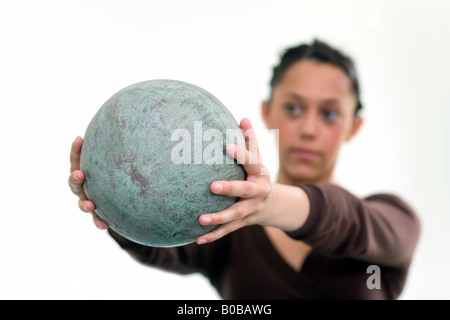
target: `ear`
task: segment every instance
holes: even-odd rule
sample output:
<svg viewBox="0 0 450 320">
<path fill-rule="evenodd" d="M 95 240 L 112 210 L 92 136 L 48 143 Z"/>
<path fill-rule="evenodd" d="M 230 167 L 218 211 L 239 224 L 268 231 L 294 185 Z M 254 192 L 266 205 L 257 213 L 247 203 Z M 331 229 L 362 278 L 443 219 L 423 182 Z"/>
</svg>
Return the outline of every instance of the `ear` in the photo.
<svg viewBox="0 0 450 320">
<path fill-rule="evenodd" d="M 261 109 L 262 117 L 266 126 L 267 129 L 270 129 L 269 112 L 270 114 L 270 106 L 268 101 L 263 101 L 262 104 Z"/>
<path fill-rule="evenodd" d="M 358 115 L 353 120 L 352 127 L 346 139 L 346 141 L 350 141 L 357 133 L 360 129 L 362 125 L 363 121 L 363 119 L 362 117 Z"/>
</svg>

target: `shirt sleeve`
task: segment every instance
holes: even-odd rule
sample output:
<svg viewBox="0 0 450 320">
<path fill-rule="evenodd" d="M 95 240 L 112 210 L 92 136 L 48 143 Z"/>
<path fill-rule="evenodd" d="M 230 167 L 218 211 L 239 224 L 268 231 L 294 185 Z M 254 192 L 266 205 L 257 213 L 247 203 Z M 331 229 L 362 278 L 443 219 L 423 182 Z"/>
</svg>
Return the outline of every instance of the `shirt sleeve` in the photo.
<svg viewBox="0 0 450 320">
<path fill-rule="evenodd" d="M 304 224 L 299 229 L 286 233 L 291 237 L 309 244 L 316 250 L 324 254 L 339 257 L 351 257 L 391 266 L 397 266 L 409 264 L 411 260 L 420 235 L 420 221 L 412 208 L 397 196 L 388 194 L 378 194 L 362 199 L 353 195 L 339 186 L 330 184 L 303 184 L 298 186 L 304 189 L 310 199 L 310 213 Z"/>
<path fill-rule="evenodd" d="M 169 271 L 182 274 L 186 274 L 198 271 L 197 258 L 198 255 L 195 248 L 189 245 L 181 247 L 162 248 L 158 248 L 142 245 L 129 240 L 109 228 L 108 232 L 119 245 L 123 249 L 132 257 L 140 263 Z"/>
<path fill-rule="evenodd" d="M 225 266 L 225 262 L 227 258 L 228 247 L 228 243 L 225 239 L 221 241 L 216 241 L 210 244 L 198 245 L 194 243 L 177 247 L 159 248 L 142 245 L 129 240 L 109 228 L 108 232 L 121 248 L 125 250 L 129 255 L 142 264 L 178 274 L 183 274 L 200 273 L 208 277 L 213 284 L 220 280 L 217 276 L 220 270 Z"/>
</svg>

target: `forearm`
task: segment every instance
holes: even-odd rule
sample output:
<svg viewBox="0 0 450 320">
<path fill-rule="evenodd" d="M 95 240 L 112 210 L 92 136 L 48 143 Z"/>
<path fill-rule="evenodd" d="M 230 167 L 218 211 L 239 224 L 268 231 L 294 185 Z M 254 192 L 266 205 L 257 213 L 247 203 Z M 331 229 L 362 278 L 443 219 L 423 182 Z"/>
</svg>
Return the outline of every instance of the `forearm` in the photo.
<svg viewBox="0 0 450 320">
<path fill-rule="evenodd" d="M 197 254 L 196 245 L 188 245 L 180 247 L 158 248 L 138 244 L 125 238 L 109 228 L 108 232 L 117 243 L 123 249 L 132 257 L 139 262 L 145 265 L 180 274 L 185 274 L 202 271 L 197 258 Z"/>
<path fill-rule="evenodd" d="M 300 228 L 304 224 L 308 217 L 310 210 L 310 202 L 308 196 L 304 190 L 297 186 L 285 185 L 276 183 L 272 183 L 272 190 L 267 200 L 267 205 L 264 207 L 266 219 L 260 224 L 278 228 L 288 232 L 296 230 Z"/>
</svg>

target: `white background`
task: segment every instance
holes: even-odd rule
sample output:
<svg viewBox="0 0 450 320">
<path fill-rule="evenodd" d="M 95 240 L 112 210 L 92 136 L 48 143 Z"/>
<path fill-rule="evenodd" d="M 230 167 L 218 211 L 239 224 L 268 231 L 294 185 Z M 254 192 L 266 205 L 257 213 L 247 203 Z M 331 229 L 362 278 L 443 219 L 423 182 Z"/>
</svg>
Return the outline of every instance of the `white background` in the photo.
<svg viewBox="0 0 450 320">
<path fill-rule="evenodd" d="M 343 148 L 336 172 L 339 182 L 360 196 L 382 191 L 397 193 L 416 209 L 422 221 L 422 233 L 402 299 L 450 299 L 449 164 L 450 1 L 352 1 L 223 0 L 106 1 L 81 1 L 2 1 L 0 5 L 0 96 L 1 164 L 0 267 L 0 299 L 216 299 L 220 298 L 206 280 L 198 275 L 180 276 L 141 266 L 120 249 L 106 233 L 95 228 L 89 215 L 78 210 L 76 197 L 68 189 L 69 148 L 76 135 L 83 135 L 88 123 L 104 101 L 121 88 L 139 81 L 162 78 L 183 80 L 197 85 L 211 92 L 228 107 L 237 120 L 249 116 L 257 130 L 264 159 L 275 178 L 277 162 L 273 140 L 264 128 L 260 114 L 260 102 L 267 97 L 271 69 L 285 47 L 311 41 L 316 36 L 355 57 L 360 77 L 366 122 L 358 137 Z"/>
</svg>

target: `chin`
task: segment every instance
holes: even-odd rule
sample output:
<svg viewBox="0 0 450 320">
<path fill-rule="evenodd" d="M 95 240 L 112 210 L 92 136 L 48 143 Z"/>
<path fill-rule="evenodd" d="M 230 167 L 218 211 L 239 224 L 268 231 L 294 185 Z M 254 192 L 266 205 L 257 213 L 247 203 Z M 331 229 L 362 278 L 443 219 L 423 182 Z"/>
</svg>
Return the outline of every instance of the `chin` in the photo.
<svg viewBox="0 0 450 320">
<path fill-rule="evenodd" d="M 318 182 L 316 181 L 320 180 L 320 176 L 317 172 L 317 171 L 310 167 L 300 166 L 296 166 L 292 168 L 288 168 L 285 172 L 289 179 L 295 183 Z"/>
</svg>

